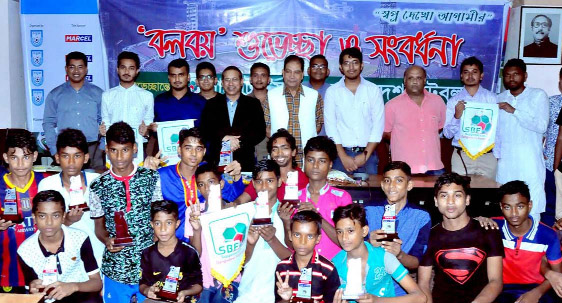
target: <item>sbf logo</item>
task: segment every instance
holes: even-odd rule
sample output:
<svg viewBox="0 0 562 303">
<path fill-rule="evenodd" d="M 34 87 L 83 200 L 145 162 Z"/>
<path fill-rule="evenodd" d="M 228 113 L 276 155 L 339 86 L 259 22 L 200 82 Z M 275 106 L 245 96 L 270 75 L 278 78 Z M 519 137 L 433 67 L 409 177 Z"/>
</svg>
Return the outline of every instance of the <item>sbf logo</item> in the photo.
<svg viewBox="0 0 562 303">
<path fill-rule="evenodd" d="M 32 89 L 32 103 L 37 106 L 39 106 L 43 104 L 44 102 L 44 90 L 42 89 Z"/>
<path fill-rule="evenodd" d="M 31 43 L 34 47 L 38 47 L 42 45 L 43 39 L 43 30 L 31 30 L 30 33 L 31 39 Z"/>
<path fill-rule="evenodd" d="M 31 61 L 32 65 L 37 67 L 42 65 L 43 63 L 43 50 L 31 50 Z"/>
<path fill-rule="evenodd" d="M 65 42 L 92 42 L 92 35 L 65 35 Z"/>
<path fill-rule="evenodd" d="M 224 244 L 219 246 L 217 254 L 221 255 L 226 254 L 231 254 L 235 252 L 240 249 L 242 243 L 243 243 L 246 231 L 246 225 L 242 223 L 237 223 L 234 227 L 230 227 L 225 229 L 223 233 Z"/>
<path fill-rule="evenodd" d="M 34 86 L 41 86 L 43 83 L 44 78 L 43 75 L 43 70 L 31 70 L 32 82 Z"/>
</svg>

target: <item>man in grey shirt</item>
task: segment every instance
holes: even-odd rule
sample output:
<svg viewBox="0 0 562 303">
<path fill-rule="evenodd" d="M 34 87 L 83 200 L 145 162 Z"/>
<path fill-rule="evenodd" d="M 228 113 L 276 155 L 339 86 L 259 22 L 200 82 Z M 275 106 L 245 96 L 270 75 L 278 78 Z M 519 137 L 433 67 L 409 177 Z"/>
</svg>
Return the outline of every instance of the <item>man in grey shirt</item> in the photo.
<svg viewBox="0 0 562 303">
<path fill-rule="evenodd" d="M 87 73 L 87 56 L 80 52 L 71 52 L 66 57 L 66 70 L 68 81 L 53 89 L 48 95 L 46 99 L 42 124 L 46 140 L 50 153 L 54 155 L 57 151 L 56 146 L 57 133 L 66 128 L 72 128 L 80 130 L 84 133 L 88 141 L 90 158 L 91 160 L 90 167 L 96 169 L 103 169 L 103 163 L 102 153 L 98 148 L 99 144 L 98 135 L 98 128 L 101 122 L 101 98 L 103 90 L 85 80 Z"/>
</svg>

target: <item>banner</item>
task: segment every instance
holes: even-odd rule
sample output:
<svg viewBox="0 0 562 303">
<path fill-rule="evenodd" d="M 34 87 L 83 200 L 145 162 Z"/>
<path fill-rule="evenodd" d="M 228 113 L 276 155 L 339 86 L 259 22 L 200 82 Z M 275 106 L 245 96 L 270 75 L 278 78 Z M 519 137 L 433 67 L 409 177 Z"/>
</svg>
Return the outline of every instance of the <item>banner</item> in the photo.
<svg viewBox="0 0 562 303">
<path fill-rule="evenodd" d="M 194 127 L 194 123 L 196 119 L 190 119 L 186 120 L 182 120 L 162 122 L 158 122 L 158 127 L 157 131 L 158 135 L 158 144 L 161 158 L 167 157 L 166 164 L 171 165 L 177 164 L 180 160 L 177 149 L 178 149 L 179 133 L 182 129 L 188 129 Z"/>
<path fill-rule="evenodd" d="M 65 57 L 69 52 L 76 51 L 84 52 L 88 59 L 88 72 L 85 79 L 103 89 L 107 89 L 107 64 L 103 44 L 96 0 L 83 0 L 79 1 L 67 0 L 21 0 L 21 26 L 27 108 L 27 129 L 33 132 L 42 132 L 43 113 L 44 103 L 49 92 L 54 88 L 67 81 L 65 69 Z"/>
<path fill-rule="evenodd" d="M 245 257 L 246 241 L 249 228 L 255 212 L 255 208 L 254 203 L 246 203 L 235 207 L 224 209 L 218 212 L 204 213 L 200 216 L 202 227 L 203 236 L 207 249 L 211 266 L 211 273 L 213 277 L 219 281 L 226 287 L 238 276 L 244 263 Z"/>
<path fill-rule="evenodd" d="M 186 58 L 193 72 L 198 62 L 211 61 L 219 73 L 227 66 L 236 65 L 247 75 L 253 62 L 264 62 L 270 66 L 272 75 L 281 75 L 284 57 L 293 54 L 303 57 L 307 61 L 318 53 L 327 57 L 334 82 L 342 76 L 338 68 L 340 50 L 349 47 L 360 47 L 363 53 L 364 69 L 362 75 L 369 79 L 393 79 L 396 85 L 401 83 L 405 69 L 414 63 L 427 69 L 428 80 L 454 80 L 459 87 L 459 64 L 467 57 L 476 56 L 484 63 L 486 74 L 482 84 L 485 88 L 495 90 L 502 56 L 509 0 L 443 1 L 433 0 L 415 1 L 346 1 L 342 0 L 280 1 L 221 0 L 160 2 L 144 0 L 126 0 L 122 1 L 100 0 L 100 18 L 109 61 L 109 71 L 114 70 L 118 53 L 125 50 L 138 53 L 141 58 L 141 77 L 162 78 L 162 84 L 168 84 L 165 75 L 168 62 L 177 58 Z M 154 92 L 160 92 L 164 86 L 149 82 Z M 117 74 L 109 72 L 112 86 L 118 83 Z M 194 80 L 190 88 L 197 90 Z M 164 74 L 156 76 L 146 75 L 151 73 Z"/>
<path fill-rule="evenodd" d="M 496 134 L 499 109 L 497 104 L 492 104 L 472 102 L 467 102 L 463 113 L 461 117 L 461 126 L 459 142 L 463 150 L 472 160 L 476 160 L 477 158 L 491 150 L 494 147 Z"/>
</svg>

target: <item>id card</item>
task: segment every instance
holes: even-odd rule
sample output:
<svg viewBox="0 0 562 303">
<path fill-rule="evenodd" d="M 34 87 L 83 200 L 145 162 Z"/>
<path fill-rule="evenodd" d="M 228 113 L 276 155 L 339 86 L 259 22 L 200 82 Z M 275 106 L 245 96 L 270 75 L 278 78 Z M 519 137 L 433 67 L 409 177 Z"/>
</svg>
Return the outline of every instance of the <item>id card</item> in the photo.
<svg viewBox="0 0 562 303">
<path fill-rule="evenodd" d="M 311 289 L 312 269 L 310 268 L 303 268 L 301 272 L 301 275 L 299 279 L 297 292 L 296 297 L 300 298 L 307 299 L 311 298 Z"/>
</svg>

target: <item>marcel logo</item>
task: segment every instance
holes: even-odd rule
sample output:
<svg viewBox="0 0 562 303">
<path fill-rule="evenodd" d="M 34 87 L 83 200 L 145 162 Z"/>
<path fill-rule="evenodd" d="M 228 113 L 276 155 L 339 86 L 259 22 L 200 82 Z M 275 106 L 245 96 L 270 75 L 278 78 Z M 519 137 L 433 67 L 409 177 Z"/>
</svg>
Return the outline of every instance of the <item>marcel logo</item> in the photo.
<svg viewBox="0 0 562 303">
<path fill-rule="evenodd" d="M 92 42 L 92 35 L 65 35 L 65 42 Z"/>
</svg>

